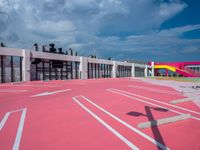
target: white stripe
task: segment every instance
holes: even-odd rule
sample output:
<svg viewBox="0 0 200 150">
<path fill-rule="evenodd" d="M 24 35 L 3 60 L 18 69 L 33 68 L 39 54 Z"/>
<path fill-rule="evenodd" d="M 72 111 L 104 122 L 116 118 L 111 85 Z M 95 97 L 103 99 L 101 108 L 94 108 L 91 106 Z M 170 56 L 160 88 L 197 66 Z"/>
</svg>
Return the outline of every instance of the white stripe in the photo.
<svg viewBox="0 0 200 150">
<path fill-rule="evenodd" d="M 27 108 L 26 110 L 26 108 L 22 110 L 22 114 L 20 120 L 17 132 L 14 144 L 12 150 L 18 150 L 19 148 L 20 143 L 22 135 L 23 127 L 24 127 L 24 123 L 26 115 Z"/>
<path fill-rule="evenodd" d="M 15 110 L 9 112 L 12 113 L 20 111 L 22 111 L 27 108 L 21 108 L 23 109 L 19 109 Z"/>
<path fill-rule="evenodd" d="M 178 99 L 170 101 L 171 104 L 176 104 L 184 102 L 192 101 L 192 98 L 190 97 L 188 98 L 186 98 Z"/>
<path fill-rule="evenodd" d="M 62 87 L 59 85 L 18 85 L 21 86 L 32 86 L 35 87 L 33 86 L 38 87 Z"/>
<path fill-rule="evenodd" d="M 6 93 L 19 92 L 26 92 L 28 90 L 10 90 L 4 89 L 0 89 L 0 91 L 1 93 L 6 92 Z"/>
<path fill-rule="evenodd" d="M 163 102 L 150 98 L 136 94 L 124 91 L 123 90 L 113 89 L 114 90 L 128 94 L 142 98 L 152 101 L 163 104 L 169 106 L 179 109 L 180 109 L 193 113 L 200 115 L 200 112 L 198 112 L 188 109 L 184 108 L 174 105 L 173 105 Z"/>
<path fill-rule="evenodd" d="M 61 90 L 49 92 L 48 91 L 46 92 L 40 93 L 32 96 L 30 97 L 34 97 L 45 96 L 55 94 L 63 92 L 70 91 L 72 89 L 64 89 L 66 90 Z"/>
<path fill-rule="evenodd" d="M 149 104 L 155 106 L 170 110 L 170 111 L 174 112 L 178 114 L 185 114 L 180 112 L 166 107 L 152 103 L 138 98 L 130 96 L 130 95 L 125 94 L 115 91 L 114 91 L 110 89 L 106 89 L 109 91 L 117 94 L 122 95 L 126 97 L 128 97 L 134 100 L 141 101 L 141 102 Z M 192 116 L 193 119 L 200 120 L 200 118 L 199 118 Z"/>
<path fill-rule="evenodd" d="M 7 86 L 5 87 L 9 86 L 13 86 L 11 87 L 18 86 L 23 86 L 28 87 L 26 86 L 35 87 L 62 87 L 59 85 L 28 85 L 24 84 L 26 85 L 0 85 L 1 86 Z"/>
<path fill-rule="evenodd" d="M 72 90 L 70 89 L 64 89 L 66 90 L 61 90 L 50 92 L 49 93 L 53 94 L 63 92 Z"/>
<path fill-rule="evenodd" d="M 10 114 L 10 112 L 7 112 L 4 117 L 0 123 L 0 131 L 2 129 L 6 122 Z"/>
<path fill-rule="evenodd" d="M 17 110 L 11 111 L 6 113 L 4 117 L 0 123 L 0 131 L 2 129 L 6 122 L 10 114 L 15 112 L 22 111 L 23 111 L 23 109 L 19 109 Z"/>
<path fill-rule="evenodd" d="M 87 98 L 83 96 L 80 96 L 83 98 L 94 106 L 101 110 L 102 111 L 106 114 L 108 115 L 122 124 L 133 131 L 142 136 L 154 144 L 158 146 L 162 149 L 165 150 L 169 150 L 169 148 L 160 143 L 144 133 L 137 129 L 132 126 L 119 118 L 116 116 L 112 114 L 106 110 L 96 104 Z"/>
<path fill-rule="evenodd" d="M 81 103 L 74 97 L 71 98 L 77 103 L 91 115 L 105 127 L 109 130 L 120 139 L 130 147 L 130 148 L 135 150 L 139 150 L 139 148 L 134 145 L 134 144 L 129 141 L 117 131 L 114 129 L 100 118 L 94 113 L 91 111 Z"/>
<path fill-rule="evenodd" d="M 164 93 L 172 95 L 176 95 L 180 96 L 181 94 L 181 93 L 170 91 L 165 90 L 161 90 L 153 88 L 143 87 L 145 86 L 139 86 L 129 85 L 128 87 L 132 88 L 145 89 L 146 90 L 155 92 L 160 93 Z"/>
<path fill-rule="evenodd" d="M 166 109 L 179 114 L 185 114 L 168 108 L 166 107 L 161 106 L 157 104 L 152 103 L 138 98 L 130 96 L 126 94 L 121 93 L 116 91 L 110 90 L 112 89 L 107 89 L 108 91 L 118 94 L 122 95 L 126 97 L 128 97 L 135 100 L 140 101 L 144 103 L 145 103 L 158 107 Z"/>
</svg>

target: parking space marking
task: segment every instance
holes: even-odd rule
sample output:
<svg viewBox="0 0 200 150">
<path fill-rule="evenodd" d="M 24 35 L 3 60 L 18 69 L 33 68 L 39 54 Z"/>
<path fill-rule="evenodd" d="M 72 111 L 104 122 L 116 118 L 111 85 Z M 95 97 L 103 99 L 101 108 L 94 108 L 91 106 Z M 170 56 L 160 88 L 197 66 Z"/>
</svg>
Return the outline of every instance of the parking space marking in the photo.
<svg viewBox="0 0 200 150">
<path fill-rule="evenodd" d="M 179 99 L 171 101 L 169 102 L 172 104 L 176 104 L 184 102 L 192 101 L 192 98 L 182 98 L 184 99 Z"/>
<path fill-rule="evenodd" d="M 10 89 L 12 90 L 4 89 L 0 89 L 0 93 L 14 93 L 23 92 L 27 92 L 29 90 L 14 90 Z"/>
<path fill-rule="evenodd" d="M 168 150 L 171 148 L 169 148 L 166 146 L 165 146 L 159 142 L 152 138 L 146 134 L 135 128 L 126 122 L 122 120 L 113 114 L 106 110 L 90 100 L 84 96 L 81 95 L 80 97 L 81 97 L 88 102 L 103 112 L 112 118 L 125 126 L 136 133 L 148 140 L 159 147 L 160 148 L 164 150 Z"/>
<path fill-rule="evenodd" d="M 184 114 L 184 113 L 171 109 L 165 106 L 163 106 L 147 101 L 146 101 L 136 97 L 130 96 L 131 94 L 130 95 L 126 94 L 131 92 L 122 91 L 124 92 L 118 92 L 123 90 L 113 89 L 107 89 L 107 91 L 118 94 L 123 96 L 128 97 L 134 100 L 141 101 L 141 102 L 149 104 L 155 106 L 170 110 L 170 111 L 174 112 L 178 114 Z M 193 119 L 200 120 L 200 118 L 192 116 Z M 165 103 L 155 100 L 151 100 L 154 101 L 155 101 L 159 103 L 159 102 L 165 105 Z M 174 106 L 173 104 L 172 106 Z"/>
<path fill-rule="evenodd" d="M 131 92 L 124 91 L 122 90 L 114 89 L 114 90 L 123 92 L 134 96 L 146 99 L 151 101 L 155 101 L 155 102 L 163 104 L 169 106 L 179 109 L 187 111 L 195 114 L 200 115 L 200 112 L 198 112 L 188 109 L 177 106 L 163 102 L 160 101 L 155 99 L 150 98 L 136 94 L 135 94 Z"/>
<path fill-rule="evenodd" d="M 144 89 L 142 90 L 153 91 L 154 92 L 167 94 L 180 96 L 181 94 L 182 93 L 176 92 L 165 90 L 161 90 L 153 88 L 152 88 L 141 86 L 130 85 L 127 87 L 133 88 Z"/>
<path fill-rule="evenodd" d="M 39 85 L 41 84 L 36 85 L 32 84 L 34 85 L 22 84 L 24 85 L 17 84 L 15 85 L 0 85 L 0 86 L 5 87 L 5 86 L 8 87 L 8 86 L 11 87 L 63 87 L 60 85 Z"/>
<path fill-rule="evenodd" d="M 136 146 L 122 135 L 116 130 L 113 128 L 98 116 L 93 112 L 90 110 L 79 101 L 78 101 L 77 97 L 72 97 L 73 100 L 86 111 L 92 116 L 106 128 L 116 136 L 120 139 L 127 145 L 132 149 L 134 150 L 138 150 L 140 149 Z"/>
<path fill-rule="evenodd" d="M 22 111 L 21 118 L 20 116 L 20 121 L 18 127 L 15 139 L 12 150 L 18 150 L 19 148 L 22 135 L 24 125 L 27 109 L 28 108 L 24 108 L 24 109 L 15 110 L 13 111 L 7 112 L 3 118 L 0 123 L 0 131 L 1 131 L 9 117 L 11 113 L 13 113 L 17 112 Z"/>
<path fill-rule="evenodd" d="M 10 112 L 7 112 L 3 118 L 0 123 L 0 130 L 3 128 L 10 114 Z"/>
</svg>

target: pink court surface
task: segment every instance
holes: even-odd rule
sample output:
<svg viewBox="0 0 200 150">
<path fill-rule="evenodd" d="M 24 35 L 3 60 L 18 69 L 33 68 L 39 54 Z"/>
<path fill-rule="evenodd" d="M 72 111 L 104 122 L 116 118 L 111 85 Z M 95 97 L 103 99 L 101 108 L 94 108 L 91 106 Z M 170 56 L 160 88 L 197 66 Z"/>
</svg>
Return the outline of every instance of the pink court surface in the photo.
<svg viewBox="0 0 200 150">
<path fill-rule="evenodd" d="M 186 98 L 181 93 L 169 87 L 157 85 L 145 82 L 141 80 L 132 78 L 125 78 L 121 79 L 103 79 L 56 81 L 40 82 L 42 81 L 11 84 L 0 84 L 0 150 L 18 149 L 23 150 L 108 150 L 124 150 L 128 149 L 155 150 L 159 149 L 188 150 L 200 150 L 200 108 L 191 101 L 184 102 L 176 104 L 171 104 L 170 101 Z M 184 120 L 155 126 L 142 129 L 138 127 L 139 123 L 176 116 L 183 114 L 191 114 L 191 118 Z"/>
</svg>

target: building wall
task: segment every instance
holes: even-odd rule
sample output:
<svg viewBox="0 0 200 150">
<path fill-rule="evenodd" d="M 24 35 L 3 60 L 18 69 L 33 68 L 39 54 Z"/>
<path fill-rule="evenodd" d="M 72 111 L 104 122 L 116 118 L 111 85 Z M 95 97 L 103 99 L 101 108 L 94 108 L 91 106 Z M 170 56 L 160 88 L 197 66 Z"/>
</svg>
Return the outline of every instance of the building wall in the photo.
<svg viewBox="0 0 200 150">
<path fill-rule="evenodd" d="M 152 66 L 145 64 L 141 64 L 126 62 L 92 58 L 79 56 L 73 56 L 69 55 L 45 52 L 25 50 L 23 49 L 18 49 L 4 48 L 0 47 L 0 54 L 1 58 L 7 59 L 5 62 L 1 61 L 0 70 L 1 78 L 3 77 L 5 81 L 2 82 L 6 82 L 26 81 L 35 80 L 52 80 L 57 79 L 55 80 L 78 79 L 98 78 L 119 77 L 128 77 L 132 76 L 133 77 L 137 76 L 144 77 L 148 76 L 147 70 L 152 68 Z M 64 62 L 64 67 L 60 68 L 52 67 L 52 62 L 56 62 L 54 61 Z M 15 59 L 13 60 L 18 62 L 17 63 L 13 62 L 11 66 L 11 60 L 9 60 L 12 55 Z M 33 63 L 36 60 L 42 60 L 37 65 Z"/>
</svg>

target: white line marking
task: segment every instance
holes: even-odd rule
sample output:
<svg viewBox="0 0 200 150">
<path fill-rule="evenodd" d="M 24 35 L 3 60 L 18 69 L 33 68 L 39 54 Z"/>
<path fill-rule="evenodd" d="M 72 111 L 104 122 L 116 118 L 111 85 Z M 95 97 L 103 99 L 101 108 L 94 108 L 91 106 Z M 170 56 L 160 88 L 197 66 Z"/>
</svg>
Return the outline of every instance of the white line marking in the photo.
<svg viewBox="0 0 200 150">
<path fill-rule="evenodd" d="M 120 139 L 132 149 L 137 150 L 139 150 L 139 148 L 132 143 L 123 136 L 117 131 L 109 125 L 94 113 L 86 107 L 80 102 L 75 98 L 77 97 L 72 97 L 73 100 L 78 104 L 91 115 L 99 122 L 110 131 Z"/>
<path fill-rule="evenodd" d="M 170 101 L 171 104 L 175 104 L 185 102 L 192 101 L 192 98 L 182 98 L 184 99 L 179 99 Z"/>
<path fill-rule="evenodd" d="M 107 91 L 108 91 L 124 96 L 130 98 L 134 100 L 140 101 L 144 103 L 145 103 L 158 107 L 162 108 L 167 109 L 178 114 L 185 114 L 178 111 L 165 107 L 160 105 L 149 102 L 135 97 L 133 97 L 129 95 L 115 91 L 111 90 L 112 89 L 107 89 Z M 200 118 L 199 118 L 192 116 L 193 119 L 200 120 Z"/>
<path fill-rule="evenodd" d="M 20 121 L 18 128 L 17 133 L 14 144 L 12 150 L 18 150 L 19 148 L 20 143 L 22 135 L 24 125 L 26 114 L 27 109 L 25 109 L 27 108 L 23 109 Z"/>
<path fill-rule="evenodd" d="M 141 98 L 142 98 L 152 101 L 163 104 L 169 106 L 179 109 L 180 109 L 193 113 L 200 115 L 200 112 L 198 112 L 188 109 L 177 106 L 163 102 L 161 102 L 161 101 L 150 98 L 136 94 L 130 92 L 122 91 L 124 90 L 112 89 L 114 90 L 128 94 Z"/>
<path fill-rule="evenodd" d="M 27 109 L 25 108 L 23 109 L 22 109 L 11 111 L 6 113 L 4 117 L 0 123 L 0 132 L 2 128 L 3 128 L 11 113 L 16 113 L 14 112 L 22 111 L 21 117 L 20 120 L 17 131 L 14 144 L 12 150 L 18 150 L 19 148 L 20 143 L 23 129 L 25 120 L 26 114 Z"/>
<path fill-rule="evenodd" d="M 144 81 L 138 80 L 129 80 L 132 82 L 137 82 L 144 85 L 152 85 L 152 84 Z"/>
<path fill-rule="evenodd" d="M 27 108 L 21 108 L 23 109 L 19 109 L 15 110 L 9 112 L 12 113 L 20 111 L 22 111 Z"/>
<path fill-rule="evenodd" d="M 72 89 L 64 89 L 66 90 L 62 90 L 50 92 L 47 92 L 49 91 L 42 93 L 31 96 L 32 97 L 45 96 L 54 94 L 62 92 L 70 91 Z"/>
<path fill-rule="evenodd" d="M 0 85 L 0 87 L 3 86 L 3 87 L 6 86 L 6 87 L 10 86 L 14 87 L 17 86 L 18 88 L 18 86 L 31 87 L 61 87 L 61 85 L 25 85 L 27 84 L 23 85 L 18 84 L 16 85 Z"/>
<path fill-rule="evenodd" d="M 128 97 L 135 100 L 140 101 L 144 103 L 146 103 L 154 106 L 163 108 L 171 111 L 179 114 L 185 114 L 174 110 L 172 110 L 166 107 L 161 106 L 157 104 L 152 103 L 138 98 L 130 96 L 126 94 L 121 93 L 116 91 L 110 90 L 112 89 L 107 89 L 107 91 L 109 91 L 123 96 Z"/>
<path fill-rule="evenodd" d="M 40 87 L 62 87 L 58 85 L 15 85 L 18 86 L 27 86 Z"/>
<path fill-rule="evenodd" d="M 10 114 L 10 112 L 7 112 L 0 123 L 0 131 L 2 129 L 6 122 Z"/>
<path fill-rule="evenodd" d="M 83 98 L 88 102 L 90 103 L 97 108 L 102 111 L 106 114 L 110 116 L 112 118 L 119 122 L 131 130 L 135 132 L 148 140 L 154 144 L 158 146 L 162 149 L 165 150 L 169 150 L 169 148 L 160 143 L 144 133 L 137 129 L 132 126 L 119 118 L 116 116 L 112 114 L 106 110 L 96 104 L 87 98 L 83 96 L 80 96 Z"/>
<path fill-rule="evenodd" d="M 0 131 L 2 129 L 8 118 L 10 114 L 16 112 L 25 110 L 23 109 L 19 109 L 17 110 L 11 111 L 6 113 L 4 117 L 0 123 Z"/>
<path fill-rule="evenodd" d="M 161 90 L 153 88 L 146 87 L 142 86 L 138 86 L 130 85 L 127 87 L 133 88 L 144 89 L 145 90 L 152 91 L 158 93 L 164 93 L 168 94 L 173 95 L 181 96 L 181 93 L 171 91 L 165 90 Z"/>
<path fill-rule="evenodd" d="M 3 92 L 7 93 L 11 93 L 22 92 L 27 92 L 27 90 L 12 90 L 4 89 L 0 89 L 0 93 L 5 93 Z"/>
</svg>

